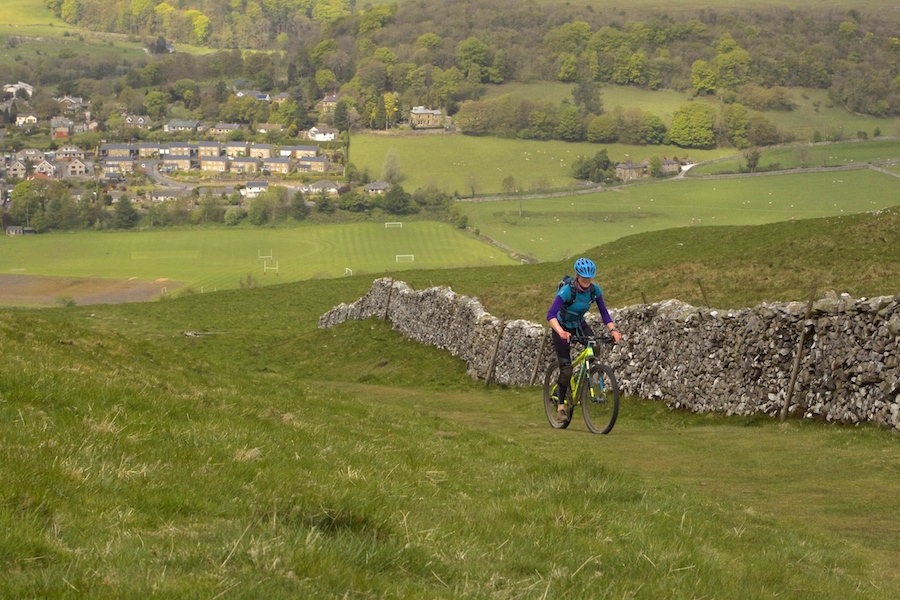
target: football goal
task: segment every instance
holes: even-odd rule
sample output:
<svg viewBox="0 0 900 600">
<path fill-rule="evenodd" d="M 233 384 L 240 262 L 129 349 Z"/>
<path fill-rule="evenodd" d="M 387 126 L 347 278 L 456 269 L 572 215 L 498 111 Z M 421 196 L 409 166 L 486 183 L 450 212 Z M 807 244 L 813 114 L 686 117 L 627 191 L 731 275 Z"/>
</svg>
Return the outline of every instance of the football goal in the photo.
<svg viewBox="0 0 900 600">
<path fill-rule="evenodd" d="M 344 275 L 345 276 L 352 276 L 353 274 L 353 273 L 352 269 L 348 268 L 345 268 Z"/>
<path fill-rule="evenodd" d="M 403 227 L 403 223 L 401 222 L 385 222 L 384 225 L 385 228 L 401 228 Z"/>
<path fill-rule="evenodd" d="M 414 254 L 399 254 L 395 256 L 396 263 L 414 262 Z"/>
</svg>

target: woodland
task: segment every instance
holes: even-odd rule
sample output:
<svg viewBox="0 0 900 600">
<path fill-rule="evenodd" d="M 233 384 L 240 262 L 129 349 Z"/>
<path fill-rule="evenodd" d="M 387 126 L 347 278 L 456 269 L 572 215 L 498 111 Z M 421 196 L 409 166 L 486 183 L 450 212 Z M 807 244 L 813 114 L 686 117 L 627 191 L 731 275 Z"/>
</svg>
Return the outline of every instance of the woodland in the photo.
<svg viewBox="0 0 900 600">
<path fill-rule="evenodd" d="M 397 125 L 414 105 L 443 110 L 464 134 L 606 143 L 673 144 L 683 147 L 731 146 L 741 149 L 790 141 L 790 135 L 769 122 L 762 111 L 791 110 L 791 88 L 827 89 L 830 101 L 854 113 L 882 117 L 900 115 L 900 41 L 895 15 L 827 8 L 711 9 L 674 12 L 507 0 L 428 0 L 359 6 L 350 0 L 130 0 L 44 0 L 60 18 L 80 28 L 120 34 L 145 43 L 149 55 L 131 60 L 100 58 L 67 49 L 0 65 L 0 77 L 91 99 L 92 114 L 115 123 L 116 112 L 246 123 L 279 122 L 294 133 L 314 123 L 316 104 L 327 93 L 341 98 L 328 122 L 340 129 L 385 129 Z M 717 109 L 704 102 L 690 102 L 666 118 L 637 109 L 604 110 L 602 87 L 609 84 L 652 90 L 676 90 L 696 99 L 715 98 Z M 484 98 L 490 85 L 560 81 L 572 85 L 572 100 Z M 275 107 L 231 94 L 236 87 L 289 95 L 290 101 Z M 42 109 L 40 96 L 34 100 L 38 116 L 50 116 L 55 107 L 48 92 Z M 172 42 L 192 48 L 171 54 Z M 9 37 L 5 45 L 15 47 L 16 38 Z"/>
</svg>

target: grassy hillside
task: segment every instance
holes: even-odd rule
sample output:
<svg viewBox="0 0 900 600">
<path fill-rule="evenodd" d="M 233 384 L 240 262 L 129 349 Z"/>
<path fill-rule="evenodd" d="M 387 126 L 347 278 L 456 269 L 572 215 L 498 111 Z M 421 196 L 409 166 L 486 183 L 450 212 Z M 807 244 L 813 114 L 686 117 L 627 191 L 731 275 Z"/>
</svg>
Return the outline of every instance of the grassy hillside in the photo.
<svg viewBox="0 0 900 600">
<path fill-rule="evenodd" d="M 0 311 L 0 569 L 0 597 L 339 597 L 420 598 L 682 597 L 895 598 L 900 591 L 895 565 L 900 558 L 899 450 L 896 434 L 867 427 L 851 428 L 670 413 L 657 405 L 626 398 L 619 422 L 610 437 L 590 436 L 579 422 L 567 431 L 552 431 L 544 420 L 538 391 L 488 388 L 467 379 L 463 364 L 442 352 L 402 339 L 377 319 L 318 331 L 316 317 L 338 302 L 355 300 L 369 288 L 370 276 L 221 292 L 146 304 Z M 629 238 L 588 252 L 604 266 L 603 284 L 615 305 L 637 289 L 689 292 L 693 275 L 701 275 L 724 303 L 804 291 L 809 275 L 841 290 L 870 294 L 897 288 L 899 213 L 888 213 L 753 227 L 673 230 Z M 493 313 L 529 317 L 548 301 L 553 282 L 568 265 L 544 265 L 408 272 L 415 285 L 444 284 L 484 299 Z"/>
<path fill-rule="evenodd" d="M 871 169 L 850 171 L 780 175 L 697 181 L 666 181 L 619 188 L 598 193 L 554 198 L 467 203 L 461 205 L 472 227 L 510 247 L 544 260 L 558 260 L 631 234 L 672 228 L 717 225 L 752 225 L 870 211 L 896 205 L 900 186 L 900 179 Z"/>
</svg>

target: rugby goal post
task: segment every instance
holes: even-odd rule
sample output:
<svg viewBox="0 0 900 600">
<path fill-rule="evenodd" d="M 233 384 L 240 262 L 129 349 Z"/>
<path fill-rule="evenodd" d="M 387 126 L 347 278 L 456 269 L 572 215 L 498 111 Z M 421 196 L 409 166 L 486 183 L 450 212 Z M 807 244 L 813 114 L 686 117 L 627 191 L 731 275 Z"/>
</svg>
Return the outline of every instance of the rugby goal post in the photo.
<svg viewBox="0 0 900 600">
<path fill-rule="evenodd" d="M 401 222 L 385 222 L 384 225 L 385 228 L 401 228 L 403 227 L 403 223 Z"/>
<path fill-rule="evenodd" d="M 401 263 L 414 262 L 414 254 L 399 254 L 394 256 L 397 263 Z"/>
</svg>

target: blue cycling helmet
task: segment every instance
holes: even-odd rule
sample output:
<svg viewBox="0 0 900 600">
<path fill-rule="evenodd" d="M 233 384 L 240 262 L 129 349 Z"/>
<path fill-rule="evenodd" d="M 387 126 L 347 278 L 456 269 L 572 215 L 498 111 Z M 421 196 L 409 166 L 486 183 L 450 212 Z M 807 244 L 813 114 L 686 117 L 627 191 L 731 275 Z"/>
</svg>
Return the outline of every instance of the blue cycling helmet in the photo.
<svg viewBox="0 0 900 600">
<path fill-rule="evenodd" d="M 574 264 L 574 269 L 576 274 L 584 278 L 593 278 L 596 273 L 596 268 L 594 262 L 587 258 L 582 257 L 576 260 Z"/>
</svg>

